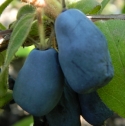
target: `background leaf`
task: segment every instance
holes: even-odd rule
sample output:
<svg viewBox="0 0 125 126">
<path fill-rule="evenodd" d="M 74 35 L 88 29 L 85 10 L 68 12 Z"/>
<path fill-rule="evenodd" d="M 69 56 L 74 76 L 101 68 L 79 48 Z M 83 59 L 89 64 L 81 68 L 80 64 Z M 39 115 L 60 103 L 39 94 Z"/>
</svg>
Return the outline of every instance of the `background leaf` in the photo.
<svg viewBox="0 0 125 126">
<path fill-rule="evenodd" d="M 0 25 L 0 30 L 6 30 L 6 28 L 1 22 Z"/>
<path fill-rule="evenodd" d="M 0 16 L 4 10 L 13 0 L 5 0 L 5 2 L 1 5 L 0 6 Z"/>
<path fill-rule="evenodd" d="M 92 14 L 98 14 L 96 13 L 100 11 L 99 10 L 101 9 L 101 6 L 100 5 L 96 5 L 88 14 L 94 15 Z"/>
<path fill-rule="evenodd" d="M 101 13 L 107 4 L 108 4 L 110 0 L 103 0 L 101 3 L 101 8 L 98 13 L 99 15 Z"/>
<path fill-rule="evenodd" d="M 33 126 L 33 117 L 31 116 L 29 116 L 19 121 L 12 125 L 13 126 Z"/>
<path fill-rule="evenodd" d="M 96 25 L 99 27 L 106 37 L 108 41 L 109 50 L 110 52 L 113 64 L 115 73 L 114 77 L 109 84 L 98 90 L 98 93 L 101 98 L 103 101 L 107 106 L 118 114 L 123 117 L 125 117 L 125 34 L 125 21 L 123 20 L 110 20 L 106 21 L 102 21 L 96 22 Z"/>
<path fill-rule="evenodd" d="M 101 6 L 96 0 L 81 0 L 79 1 L 75 1 L 74 3 L 74 1 L 69 4 L 68 7 L 69 8 L 75 8 L 81 10 L 83 13 L 88 14 L 95 14 L 100 10 Z"/>
<path fill-rule="evenodd" d="M 8 103 L 13 99 L 12 92 L 11 90 L 8 90 L 5 96 L 1 98 L 0 99 L 0 108 L 7 104 Z"/>
</svg>

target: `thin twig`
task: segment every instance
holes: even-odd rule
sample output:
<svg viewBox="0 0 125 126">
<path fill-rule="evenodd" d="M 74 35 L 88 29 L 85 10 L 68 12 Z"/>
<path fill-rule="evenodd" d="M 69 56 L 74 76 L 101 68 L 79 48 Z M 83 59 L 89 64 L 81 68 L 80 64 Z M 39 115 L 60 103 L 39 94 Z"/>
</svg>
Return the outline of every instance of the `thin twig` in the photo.
<svg viewBox="0 0 125 126">
<path fill-rule="evenodd" d="M 2 38 L 8 34 L 11 34 L 12 30 L 6 30 L 4 31 L 0 31 L 0 37 Z"/>
<path fill-rule="evenodd" d="M 100 20 L 109 20 L 114 19 L 125 20 L 125 14 L 119 14 L 115 15 L 114 13 L 114 15 L 112 14 L 110 15 L 88 15 L 87 17 L 94 22 Z"/>
</svg>

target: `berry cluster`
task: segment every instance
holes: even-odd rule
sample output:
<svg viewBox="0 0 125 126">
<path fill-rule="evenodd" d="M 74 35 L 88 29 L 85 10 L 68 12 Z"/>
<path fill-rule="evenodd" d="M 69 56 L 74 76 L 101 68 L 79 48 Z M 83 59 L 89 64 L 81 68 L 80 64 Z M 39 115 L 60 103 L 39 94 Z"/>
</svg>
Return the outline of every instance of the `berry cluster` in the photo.
<svg viewBox="0 0 125 126">
<path fill-rule="evenodd" d="M 96 91 L 98 89 L 109 83 L 112 78 L 113 78 L 114 72 L 106 40 L 104 36 L 101 32 L 83 13 L 78 10 L 74 9 L 69 9 L 64 11 L 56 18 L 55 25 L 55 30 L 58 47 L 59 51 L 58 52 L 54 49 L 50 48 L 46 50 L 41 50 L 35 49 L 31 51 L 18 75 L 17 79 L 16 79 L 13 91 L 13 95 L 15 102 L 21 106 L 25 110 L 31 114 L 35 116 L 45 116 L 50 126 L 80 126 L 80 115 L 82 115 L 84 119 L 94 126 L 100 126 L 106 119 L 110 117 L 113 113 L 101 100 L 98 95 Z"/>
</svg>

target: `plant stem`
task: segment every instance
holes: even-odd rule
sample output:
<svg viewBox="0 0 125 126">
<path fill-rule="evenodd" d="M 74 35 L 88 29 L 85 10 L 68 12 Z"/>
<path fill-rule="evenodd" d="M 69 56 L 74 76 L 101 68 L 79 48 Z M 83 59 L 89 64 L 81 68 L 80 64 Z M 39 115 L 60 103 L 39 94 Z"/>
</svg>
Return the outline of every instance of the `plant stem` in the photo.
<svg viewBox="0 0 125 126">
<path fill-rule="evenodd" d="M 39 31 L 40 43 L 39 47 L 42 51 L 43 50 L 47 49 L 47 45 L 45 41 L 44 27 L 42 18 L 43 14 L 43 8 L 37 8 L 37 13 L 38 27 Z"/>
</svg>

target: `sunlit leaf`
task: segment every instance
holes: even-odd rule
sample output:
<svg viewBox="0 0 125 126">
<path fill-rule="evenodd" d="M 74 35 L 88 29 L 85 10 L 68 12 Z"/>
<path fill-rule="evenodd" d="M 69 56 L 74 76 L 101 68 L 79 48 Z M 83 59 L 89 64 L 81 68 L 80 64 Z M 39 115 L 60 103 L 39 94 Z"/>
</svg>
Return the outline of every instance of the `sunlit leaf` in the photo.
<svg viewBox="0 0 125 126">
<path fill-rule="evenodd" d="M 33 122 L 33 117 L 31 116 L 29 116 L 19 121 L 12 125 L 15 126 L 32 126 Z"/>
</svg>

